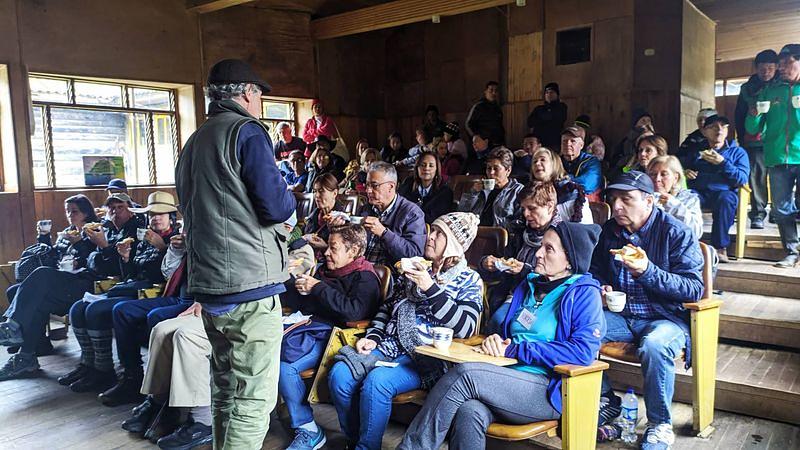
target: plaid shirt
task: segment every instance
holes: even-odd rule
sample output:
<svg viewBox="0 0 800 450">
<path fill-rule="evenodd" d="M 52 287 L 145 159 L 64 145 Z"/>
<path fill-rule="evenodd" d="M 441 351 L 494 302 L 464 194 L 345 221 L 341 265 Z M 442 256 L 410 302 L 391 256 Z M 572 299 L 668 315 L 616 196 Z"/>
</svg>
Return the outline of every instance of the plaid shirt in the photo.
<svg viewBox="0 0 800 450">
<path fill-rule="evenodd" d="M 653 306 L 644 289 L 626 268 L 622 267 L 619 273 L 618 278 L 620 290 L 626 293 L 627 298 L 625 307 L 621 314 L 626 317 L 631 317 L 649 319 L 657 319 L 664 318 Z M 641 229 L 633 233 L 629 233 L 623 229 L 621 231 L 622 237 L 635 246 L 643 248 L 643 236 L 647 236 L 651 225 L 649 220 Z M 622 262 L 614 260 L 614 263 L 622 266 Z"/>
<path fill-rule="evenodd" d="M 368 232 L 367 246 L 365 252 L 365 258 L 374 264 L 381 264 L 390 265 L 390 263 L 382 238 Z M 377 217 L 381 223 L 385 223 L 387 218 L 394 208 L 397 203 L 397 197 L 396 195 L 391 204 L 382 212 L 370 204 L 367 209 L 367 216 Z"/>
</svg>

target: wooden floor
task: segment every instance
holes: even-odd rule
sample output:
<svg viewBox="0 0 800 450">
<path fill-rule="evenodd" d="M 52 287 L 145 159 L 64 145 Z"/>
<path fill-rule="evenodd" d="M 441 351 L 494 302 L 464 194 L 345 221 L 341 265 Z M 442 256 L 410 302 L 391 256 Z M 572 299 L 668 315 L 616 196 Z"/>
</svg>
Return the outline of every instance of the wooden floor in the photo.
<svg viewBox="0 0 800 450">
<path fill-rule="evenodd" d="M 131 435 L 120 428 L 120 424 L 130 413 L 131 405 L 112 408 L 102 406 L 93 394 L 75 394 L 56 383 L 56 378 L 71 369 L 78 362 L 78 353 L 74 338 L 57 342 L 57 354 L 41 358 L 42 370 L 38 378 L 0 382 L 0 449 L 120 449 L 157 448 L 156 446 Z M 678 437 L 673 449 L 768 449 L 783 450 L 800 448 L 800 427 L 718 411 L 715 420 L 716 432 L 708 441 L 691 437 L 691 406 L 675 402 L 673 406 L 674 422 Z M 317 420 L 327 431 L 329 444 L 324 448 L 337 449 L 344 447 L 344 437 L 339 431 L 334 409 L 329 405 L 317 405 L 314 410 Z M 533 442 L 511 443 L 492 441 L 487 445 L 489 449 L 525 449 L 560 448 L 560 440 L 543 438 Z M 289 444 L 289 438 L 279 422 L 273 419 L 270 431 L 264 443 L 263 449 L 283 449 Z M 393 450 L 399 442 L 405 429 L 403 425 L 391 422 L 384 439 L 384 448 Z M 599 449 L 626 448 L 615 444 L 602 444 Z M 644 404 L 640 413 L 644 418 Z"/>
</svg>

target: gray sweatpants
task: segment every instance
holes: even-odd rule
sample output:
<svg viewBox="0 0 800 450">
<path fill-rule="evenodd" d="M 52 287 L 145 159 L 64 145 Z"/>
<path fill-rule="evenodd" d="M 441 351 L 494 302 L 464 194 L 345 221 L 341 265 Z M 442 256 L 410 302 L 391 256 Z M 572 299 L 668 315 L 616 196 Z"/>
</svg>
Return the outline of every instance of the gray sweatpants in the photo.
<svg viewBox="0 0 800 450">
<path fill-rule="evenodd" d="M 559 418 L 560 414 L 550 406 L 547 396 L 548 377 L 484 363 L 465 363 L 454 366 L 435 386 L 429 394 L 422 409 L 411 423 L 397 450 L 439 450 L 450 430 L 449 446 L 450 450 L 485 449 L 486 431 L 492 422 L 516 425 Z"/>
</svg>

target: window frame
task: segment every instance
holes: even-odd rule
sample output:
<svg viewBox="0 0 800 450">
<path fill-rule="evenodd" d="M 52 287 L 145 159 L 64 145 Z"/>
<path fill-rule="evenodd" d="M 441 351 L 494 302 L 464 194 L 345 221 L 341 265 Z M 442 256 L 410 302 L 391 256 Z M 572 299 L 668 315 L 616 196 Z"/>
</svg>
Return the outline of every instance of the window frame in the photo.
<svg viewBox="0 0 800 450">
<path fill-rule="evenodd" d="M 284 122 L 288 122 L 292 127 L 293 136 L 299 136 L 299 132 L 300 128 L 298 118 L 298 104 L 297 100 L 280 97 L 262 96 L 261 99 L 261 112 L 259 120 L 269 127 L 271 122 L 277 123 Z M 273 103 L 286 104 L 290 106 L 292 119 L 282 119 L 266 117 L 264 115 L 265 107 L 266 103 Z M 274 143 L 277 143 L 278 135 L 278 130 L 270 128 L 270 133 Z"/>
<path fill-rule="evenodd" d="M 577 64 L 589 63 L 593 62 L 595 41 L 593 24 L 587 24 L 583 25 L 573 26 L 555 30 L 554 39 L 554 66 L 569 66 Z M 560 63 L 560 51 L 559 34 L 565 32 L 583 30 L 588 29 L 589 38 L 588 59 L 584 61 L 580 61 L 568 63 Z"/>
<path fill-rule="evenodd" d="M 715 79 L 715 98 L 724 97 L 731 97 L 738 96 L 740 93 L 734 94 L 728 94 L 728 82 L 742 82 L 740 85 L 740 91 L 742 86 L 748 79 L 748 77 L 744 77 L 738 76 L 740 77 L 733 77 L 722 79 Z M 722 95 L 716 95 L 716 83 L 722 82 Z"/>
<path fill-rule="evenodd" d="M 178 92 L 176 88 L 142 82 L 59 75 L 46 73 L 32 72 L 28 74 L 28 88 L 30 93 L 30 78 L 41 78 L 67 81 L 67 91 L 68 103 L 49 101 L 35 100 L 31 91 L 30 100 L 32 110 L 42 107 L 42 123 L 45 152 L 45 164 L 47 176 L 47 186 L 36 186 L 32 165 L 31 175 L 35 191 L 42 191 L 66 189 L 95 188 L 99 186 L 78 185 L 74 186 L 57 186 L 55 174 L 55 156 L 52 139 L 51 109 L 54 108 L 140 114 L 145 115 L 145 140 L 147 147 L 148 173 L 148 183 L 144 184 L 127 183 L 131 187 L 149 187 L 174 184 L 158 184 L 155 158 L 154 115 L 172 115 L 171 137 L 172 135 L 173 161 L 177 162 L 180 150 L 180 113 L 178 103 Z M 121 106 L 95 105 L 76 102 L 75 81 L 81 82 L 119 86 L 121 90 Z M 131 93 L 134 88 L 163 91 L 169 92 L 169 110 L 141 108 L 131 106 L 133 101 Z"/>
</svg>

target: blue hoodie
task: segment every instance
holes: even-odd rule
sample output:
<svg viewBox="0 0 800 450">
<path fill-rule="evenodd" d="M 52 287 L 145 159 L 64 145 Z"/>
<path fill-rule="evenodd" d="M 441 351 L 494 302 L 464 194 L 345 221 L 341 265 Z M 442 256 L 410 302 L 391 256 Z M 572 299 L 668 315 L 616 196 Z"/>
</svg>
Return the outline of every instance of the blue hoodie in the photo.
<svg viewBox="0 0 800 450">
<path fill-rule="evenodd" d="M 583 187 L 587 195 L 597 192 L 602 188 L 603 178 L 601 164 L 599 160 L 594 156 L 581 150 L 579 155 L 575 160 L 568 162 L 562 158 L 564 168 L 572 180 Z"/>
<path fill-rule="evenodd" d="M 602 308 L 600 285 L 590 274 L 584 274 L 570 285 L 562 295 L 555 338 L 552 342 L 529 341 L 508 345 L 504 356 L 517 359 L 521 363 L 529 365 L 540 365 L 551 369 L 557 365 L 565 364 L 588 365 L 595 361 L 603 338 L 606 332 L 606 323 Z M 514 291 L 511 302 L 501 326 L 500 335 L 505 339 L 510 337 L 510 328 L 516 313 L 529 293 L 528 282 L 523 280 Z M 561 393 L 561 376 L 551 377 L 547 390 L 550 403 L 557 411 L 562 412 Z"/>
<path fill-rule="evenodd" d="M 697 179 L 688 181 L 688 187 L 698 191 L 725 191 L 730 190 L 735 191 L 741 186 L 748 182 L 750 168 L 748 154 L 734 141 L 726 141 L 724 146 L 717 151 L 726 159 L 718 166 L 701 159 L 699 152 L 686 156 L 684 168 L 698 171 Z"/>
</svg>

